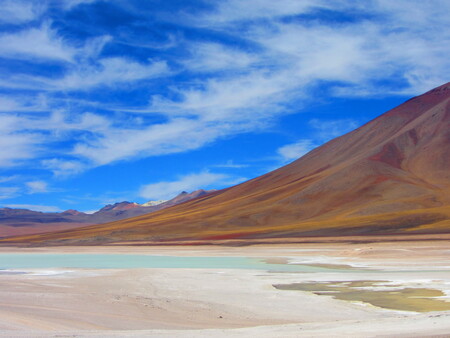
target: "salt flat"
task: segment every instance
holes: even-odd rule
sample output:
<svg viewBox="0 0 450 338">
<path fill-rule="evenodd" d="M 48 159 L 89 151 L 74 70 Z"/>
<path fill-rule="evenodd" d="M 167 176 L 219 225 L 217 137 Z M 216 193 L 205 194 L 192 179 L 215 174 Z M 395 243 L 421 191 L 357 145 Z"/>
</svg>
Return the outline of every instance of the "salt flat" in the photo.
<svg viewBox="0 0 450 338">
<path fill-rule="evenodd" d="M 48 253 L 121 254 L 207 257 L 250 257 L 266 259 L 281 266 L 287 262 L 332 268 L 310 272 L 276 271 L 220 268 L 216 269 L 166 268 L 100 269 L 77 268 L 13 269 L 0 274 L 0 337 L 30 337 L 83 336 L 104 337 L 116 336 L 147 337 L 208 337 L 259 336 L 263 337 L 392 336 L 422 336 L 450 334 L 450 311 L 415 312 L 381 308 L 367 303 L 335 299 L 330 295 L 318 295 L 311 292 L 275 289 L 274 285 L 287 285 L 296 283 L 333 282 L 342 284 L 359 281 L 383 281 L 384 285 L 359 283 L 370 291 L 385 288 L 387 282 L 398 288 L 439 290 L 443 295 L 437 298 L 441 301 L 450 300 L 450 252 L 448 240 L 415 242 L 358 244 L 337 243 L 333 244 L 270 245 L 239 247 L 212 246 L 192 247 L 82 247 L 28 248 L 1 248 L 0 253 Z M 19 271 L 23 274 L 10 274 Z"/>
</svg>

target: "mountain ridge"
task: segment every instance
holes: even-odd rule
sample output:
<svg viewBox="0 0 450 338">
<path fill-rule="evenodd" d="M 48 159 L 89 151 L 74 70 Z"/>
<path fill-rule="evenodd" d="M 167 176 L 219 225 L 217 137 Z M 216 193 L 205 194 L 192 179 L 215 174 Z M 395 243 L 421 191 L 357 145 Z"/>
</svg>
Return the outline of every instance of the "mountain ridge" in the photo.
<svg viewBox="0 0 450 338">
<path fill-rule="evenodd" d="M 17 235 L 25 235 L 57 231 L 114 221 L 145 214 L 166 208 L 208 194 L 214 190 L 207 191 L 201 189 L 188 193 L 184 191 L 168 201 L 163 201 L 155 205 L 148 205 L 125 201 L 109 204 L 100 209 L 95 212 L 90 214 L 71 209 L 60 212 L 43 212 L 26 209 L 12 208 L 0 208 L 0 237 L 7 237 Z"/>
<path fill-rule="evenodd" d="M 23 242 L 52 244 L 97 244 L 139 241 L 178 241 L 228 239 L 246 239 L 305 236 L 337 236 L 450 232 L 450 82 L 413 98 L 349 133 L 334 139 L 313 150 L 299 159 L 281 168 L 233 187 L 225 189 L 177 206 L 148 215 L 56 234 L 15 239 Z"/>
</svg>

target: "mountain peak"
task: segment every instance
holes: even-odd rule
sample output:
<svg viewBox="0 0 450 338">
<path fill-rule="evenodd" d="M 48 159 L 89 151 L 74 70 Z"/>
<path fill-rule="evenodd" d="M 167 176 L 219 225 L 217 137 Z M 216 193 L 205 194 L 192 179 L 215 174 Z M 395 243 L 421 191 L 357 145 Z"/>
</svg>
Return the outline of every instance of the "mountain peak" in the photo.
<svg viewBox="0 0 450 338">
<path fill-rule="evenodd" d="M 124 201 L 122 202 L 115 203 L 113 204 L 109 204 L 104 207 L 98 211 L 96 213 L 108 211 L 112 210 L 117 211 L 132 209 L 140 206 L 139 205 L 139 204 L 132 202 Z"/>
</svg>

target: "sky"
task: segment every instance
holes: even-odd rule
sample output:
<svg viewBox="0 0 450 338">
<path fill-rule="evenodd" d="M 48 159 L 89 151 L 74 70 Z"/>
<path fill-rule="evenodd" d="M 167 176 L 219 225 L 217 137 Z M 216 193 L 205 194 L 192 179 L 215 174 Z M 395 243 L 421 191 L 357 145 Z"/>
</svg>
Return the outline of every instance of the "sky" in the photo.
<svg viewBox="0 0 450 338">
<path fill-rule="evenodd" d="M 450 81 L 450 2 L 446 0 L 369 0 L 365 1 L 337 0 L 59 0 L 0 0 L 0 207 L 23 208 L 49 212 L 70 209 L 93 211 L 107 204 L 126 200 L 141 203 L 151 200 L 170 199 L 182 191 L 224 188 L 269 172 L 294 160 L 327 141 L 352 130 L 410 98 Z"/>
</svg>

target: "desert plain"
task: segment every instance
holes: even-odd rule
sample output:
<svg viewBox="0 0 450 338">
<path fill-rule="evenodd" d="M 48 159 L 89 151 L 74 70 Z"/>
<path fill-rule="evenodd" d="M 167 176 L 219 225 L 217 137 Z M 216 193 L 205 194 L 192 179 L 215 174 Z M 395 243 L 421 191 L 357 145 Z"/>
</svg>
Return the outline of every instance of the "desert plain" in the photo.
<svg viewBox="0 0 450 338">
<path fill-rule="evenodd" d="M 444 236 L 401 241 L 381 241 L 377 242 L 343 241 L 324 243 L 263 244 L 248 246 L 207 245 L 203 246 L 123 246 L 22 248 L 6 247 L 0 249 L 0 254 L 14 253 L 85 254 L 126 254 L 187 257 L 243 257 L 256 258 L 268 263 L 268 269 L 188 268 L 144 268 L 102 269 L 61 267 L 0 270 L 0 337 L 275 337 L 442 337 L 450 335 L 450 252 L 448 239 Z M 287 265 L 301 265 L 313 269 L 302 271 L 284 271 L 275 267 Z"/>
</svg>

